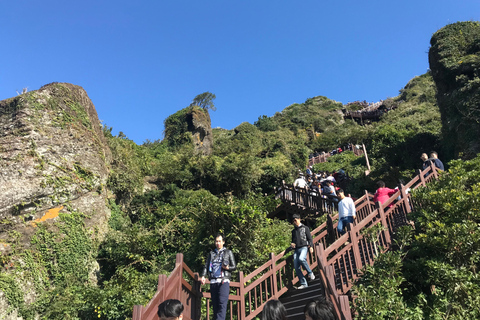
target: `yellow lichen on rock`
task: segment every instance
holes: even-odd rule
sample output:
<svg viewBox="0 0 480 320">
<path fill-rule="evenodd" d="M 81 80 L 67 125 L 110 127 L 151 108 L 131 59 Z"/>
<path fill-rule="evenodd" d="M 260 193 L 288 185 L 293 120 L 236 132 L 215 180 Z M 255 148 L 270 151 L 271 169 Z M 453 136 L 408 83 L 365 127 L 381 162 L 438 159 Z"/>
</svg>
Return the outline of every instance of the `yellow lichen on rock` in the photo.
<svg viewBox="0 0 480 320">
<path fill-rule="evenodd" d="M 59 207 L 53 208 L 47 211 L 42 217 L 37 219 L 32 222 L 32 226 L 35 227 L 37 223 L 41 222 L 58 217 L 60 210 L 61 210 L 65 207 L 61 206 Z"/>
</svg>

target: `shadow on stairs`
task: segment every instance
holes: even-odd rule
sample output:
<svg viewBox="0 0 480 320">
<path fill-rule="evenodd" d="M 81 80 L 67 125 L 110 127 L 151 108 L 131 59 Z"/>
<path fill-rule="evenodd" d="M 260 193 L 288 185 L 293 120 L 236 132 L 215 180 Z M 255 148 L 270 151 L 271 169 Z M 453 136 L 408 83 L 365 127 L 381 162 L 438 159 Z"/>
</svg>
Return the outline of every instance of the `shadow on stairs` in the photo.
<svg viewBox="0 0 480 320">
<path fill-rule="evenodd" d="M 324 289 L 317 275 L 317 279 L 312 281 L 308 281 L 309 287 L 302 289 L 295 289 L 297 288 L 290 289 L 283 295 L 279 299 L 283 304 L 287 310 L 287 316 L 288 320 L 304 320 L 305 318 L 303 311 L 306 304 L 310 301 L 319 298 L 324 295 Z"/>
</svg>

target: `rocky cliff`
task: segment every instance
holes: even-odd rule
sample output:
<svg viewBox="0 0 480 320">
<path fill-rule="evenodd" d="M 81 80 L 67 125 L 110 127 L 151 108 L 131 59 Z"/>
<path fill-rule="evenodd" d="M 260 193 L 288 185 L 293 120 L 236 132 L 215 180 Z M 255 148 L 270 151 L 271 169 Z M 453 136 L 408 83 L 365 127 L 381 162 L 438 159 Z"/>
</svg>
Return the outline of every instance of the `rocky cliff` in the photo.
<svg viewBox="0 0 480 320">
<path fill-rule="evenodd" d="M 189 130 L 192 134 L 193 142 L 196 152 L 205 155 L 211 154 L 213 148 L 213 144 L 211 124 L 211 120 L 208 111 L 196 108 L 191 111 L 190 116 L 186 119 L 188 119 Z"/>
<path fill-rule="evenodd" d="M 432 76 L 437 88 L 437 99 L 442 118 L 442 124 L 443 138 L 448 159 L 459 157 L 472 158 L 480 151 L 480 143 L 478 137 L 480 133 L 480 22 L 467 21 L 450 24 L 437 31 L 431 38 L 431 47 L 429 51 L 429 62 Z"/>
<path fill-rule="evenodd" d="M 95 225 L 101 230 L 105 226 L 109 216 L 109 210 L 106 205 L 106 190 L 105 186 L 108 176 L 108 167 L 111 160 L 111 153 L 105 141 L 95 108 L 84 89 L 75 85 L 64 83 L 54 83 L 45 86 L 36 91 L 29 92 L 0 102 L 0 222 L 0 250 L 8 250 L 9 238 L 8 234 L 13 230 L 18 231 L 27 240 L 29 234 L 33 233 L 38 221 L 54 221 L 59 212 L 81 211 L 92 218 L 85 222 L 91 226 Z"/>
<path fill-rule="evenodd" d="M 196 153 L 204 155 L 208 155 L 212 153 L 213 145 L 213 138 L 211 126 L 211 120 L 208 111 L 196 106 L 189 106 L 168 117 L 165 121 L 165 138 L 168 142 L 170 146 L 177 147 L 187 143 L 192 144 Z"/>
</svg>

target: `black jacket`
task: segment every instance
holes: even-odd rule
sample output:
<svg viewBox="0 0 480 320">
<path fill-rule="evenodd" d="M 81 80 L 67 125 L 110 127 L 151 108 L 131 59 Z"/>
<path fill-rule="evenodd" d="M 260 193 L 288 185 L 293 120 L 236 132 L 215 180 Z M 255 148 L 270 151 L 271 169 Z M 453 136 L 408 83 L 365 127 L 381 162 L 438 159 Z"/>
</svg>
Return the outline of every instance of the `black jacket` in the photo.
<svg viewBox="0 0 480 320">
<path fill-rule="evenodd" d="M 295 226 L 293 230 L 292 231 L 292 243 L 295 243 L 295 248 L 299 248 L 301 247 L 308 246 L 313 247 L 313 242 L 310 231 L 308 227 L 302 224 L 299 227 Z"/>
<path fill-rule="evenodd" d="M 236 265 L 234 257 L 232 251 L 226 248 L 223 257 L 223 265 L 227 265 L 229 266 L 229 270 L 223 269 L 224 277 L 222 278 L 231 280 L 231 272 L 235 271 L 236 269 Z M 207 257 L 207 259 L 201 275 L 203 277 L 207 275 L 208 272 L 208 276 L 211 280 L 211 276 L 209 271 L 210 261 L 214 258 L 216 254 L 215 251 L 211 251 Z"/>
</svg>

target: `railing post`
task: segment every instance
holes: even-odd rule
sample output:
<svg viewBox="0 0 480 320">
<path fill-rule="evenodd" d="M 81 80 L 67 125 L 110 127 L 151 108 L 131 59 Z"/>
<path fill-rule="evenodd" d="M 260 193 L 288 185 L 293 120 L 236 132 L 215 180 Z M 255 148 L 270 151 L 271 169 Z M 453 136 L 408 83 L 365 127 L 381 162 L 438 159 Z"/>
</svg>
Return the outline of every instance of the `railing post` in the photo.
<svg viewBox="0 0 480 320">
<path fill-rule="evenodd" d="M 390 233 L 386 219 L 386 216 L 384 211 L 383 206 L 380 202 L 377 202 L 376 204 L 378 211 L 380 215 L 381 222 L 383 226 L 385 229 L 384 234 L 385 232 L 385 238 L 386 244 L 389 248 L 391 244 Z"/>
<path fill-rule="evenodd" d="M 334 267 L 331 265 L 326 265 L 325 268 L 326 277 L 328 281 L 328 284 L 331 289 L 332 292 L 331 293 L 334 297 L 334 298 L 338 305 L 338 296 L 339 296 L 337 292 L 335 280 Z"/>
<path fill-rule="evenodd" d="M 358 272 L 358 271 L 362 269 L 363 265 L 360 254 L 359 249 L 359 240 L 357 236 L 357 226 L 353 224 L 349 224 L 350 228 L 349 235 L 355 260 L 355 277 Z M 352 269 L 352 274 L 353 272 L 353 267 Z"/>
<path fill-rule="evenodd" d="M 134 305 L 133 310 L 132 320 L 142 320 L 143 305 Z"/>
<path fill-rule="evenodd" d="M 437 179 L 438 181 L 438 170 L 437 172 L 436 167 L 434 163 L 432 161 L 431 168 L 432 172 L 436 180 Z"/>
<path fill-rule="evenodd" d="M 164 301 L 165 299 L 165 290 L 161 290 L 165 287 L 167 278 L 168 277 L 164 274 L 160 274 L 158 279 L 157 292 L 160 292 L 161 296 L 161 300 Z"/>
<path fill-rule="evenodd" d="M 246 318 L 246 311 L 245 296 L 246 292 L 245 291 L 245 287 L 244 276 L 243 271 L 240 271 L 239 274 L 240 303 L 240 319 L 238 320 L 245 320 Z"/>
<path fill-rule="evenodd" d="M 400 183 L 399 188 L 401 194 L 401 198 L 404 200 L 403 205 L 405 210 L 405 214 L 407 214 L 411 212 L 412 211 L 411 209 L 409 197 L 406 191 L 407 191 L 407 189 L 402 183 L 401 185 Z"/>
<path fill-rule="evenodd" d="M 367 204 L 368 215 L 370 215 L 372 212 L 371 203 L 368 192 L 369 191 L 365 190 L 365 196 Z M 367 217 L 362 217 L 362 219 L 363 219 Z"/>
<path fill-rule="evenodd" d="M 176 294 L 177 297 L 180 297 L 182 292 L 182 288 L 183 270 L 183 254 L 181 253 L 177 253 L 176 255 L 176 259 L 175 266 L 177 267 L 179 266 L 180 268 L 178 270 L 179 274 L 177 276 L 177 281 Z"/>
<path fill-rule="evenodd" d="M 419 176 L 421 183 L 422 186 L 425 186 L 426 184 L 424 174 L 423 172 L 426 170 L 422 171 L 419 169 L 416 170 L 418 176 Z"/>
<path fill-rule="evenodd" d="M 324 247 L 322 243 L 320 243 L 315 247 L 317 248 L 315 252 L 316 252 L 317 256 L 317 265 L 319 269 L 321 269 L 327 265 L 327 261 L 326 259 Z"/>
<path fill-rule="evenodd" d="M 273 291 L 272 294 L 275 299 L 278 299 L 277 294 L 278 289 L 277 284 L 276 265 L 275 253 L 270 253 L 271 268 L 272 276 Z"/>
<path fill-rule="evenodd" d="M 348 296 L 344 295 L 340 296 L 339 297 L 340 311 L 342 314 L 342 319 L 345 320 L 351 320 L 352 318 L 351 311 L 349 303 Z"/>
<path fill-rule="evenodd" d="M 199 275 L 198 273 L 194 273 L 194 280 L 193 289 L 196 294 L 194 294 L 195 303 L 191 305 L 195 307 L 192 316 L 192 320 L 200 320 L 201 316 L 201 300 L 203 295 L 201 292 L 201 282 L 199 279 Z"/>
</svg>

